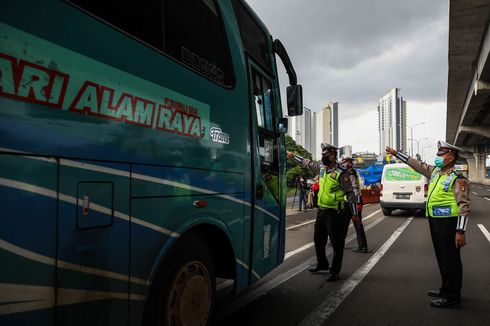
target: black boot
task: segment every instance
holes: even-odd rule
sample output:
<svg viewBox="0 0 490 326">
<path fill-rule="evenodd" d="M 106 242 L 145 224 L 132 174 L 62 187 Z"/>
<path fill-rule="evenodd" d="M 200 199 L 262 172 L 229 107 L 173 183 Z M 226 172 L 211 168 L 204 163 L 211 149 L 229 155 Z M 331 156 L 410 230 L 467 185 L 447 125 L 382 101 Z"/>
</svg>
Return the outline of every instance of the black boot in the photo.
<svg viewBox="0 0 490 326">
<path fill-rule="evenodd" d="M 334 282 L 338 280 L 339 280 L 339 274 L 335 273 L 332 273 L 327 279 L 326 281 L 329 282 Z"/>
<path fill-rule="evenodd" d="M 460 306 L 460 299 L 450 299 L 440 298 L 431 301 L 431 307 L 440 308 L 459 308 Z"/>
<path fill-rule="evenodd" d="M 322 271 L 327 271 L 329 270 L 329 266 L 328 265 L 324 266 L 320 265 L 315 266 L 317 267 L 313 267 L 309 269 L 310 272 L 315 273 Z"/>
<path fill-rule="evenodd" d="M 357 247 L 359 248 L 354 248 L 353 251 L 359 253 L 367 253 L 367 248 L 365 247 L 359 247 L 361 248 Z"/>
</svg>

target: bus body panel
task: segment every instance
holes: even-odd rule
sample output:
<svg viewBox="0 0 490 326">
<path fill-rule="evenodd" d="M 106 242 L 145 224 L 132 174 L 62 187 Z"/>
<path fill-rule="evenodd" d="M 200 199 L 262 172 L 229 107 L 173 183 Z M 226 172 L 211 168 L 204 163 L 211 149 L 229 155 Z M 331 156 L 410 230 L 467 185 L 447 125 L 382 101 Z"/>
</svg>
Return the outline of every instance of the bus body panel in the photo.
<svg viewBox="0 0 490 326">
<path fill-rule="evenodd" d="M 1 216 L 0 239 L 0 259 L 2 268 L 0 274 L 0 297 L 3 304 L 0 309 L 0 324 L 5 325 L 18 323 L 23 324 L 28 324 L 37 319 L 43 324 L 54 324 L 56 250 L 57 180 L 57 162 L 54 158 L 0 154 L 0 194 L 2 211 Z"/>
<path fill-rule="evenodd" d="M 231 3 L 219 0 L 234 71 L 234 85 L 224 87 L 198 74 L 165 55 L 63 1 L 51 0 L 42 2 L 23 0 L 4 4 L 0 16 L 0 171 L 1 203 L 7 213 L 15 218 L 2 223 L 0 230 L 0 260 L 14 267 L 0 271 L 0 285 L 11 292 L 0 291 L 1 300 L 11 300 L 12 284 L 38 299 L 36 304 L 2 305 L 0 321 L 27 323 L 35 319 L 38 324 L 53 325 L 56 311 L 57 323 L 69 324 L 78 322 L 112 324 L 140 323 L 148 291 L 154 276 L 176 239 L 198 225 L 211 225 L 226 234 L 235 256 L 235 287 L 238 291 L 262 277 L 284 259 L 285 194 L 281 192 L 274 197 L 266 187 L 263 200 L 255 201 L 256 185 L 264 185 L 257 142 L 256 114 L 250 92 L 250 71 Z M 278 152 L 280 176 L 278 185 L 285 186 L 284 136 L 280 135 L 274 149 Z M 274 61 L 271 80 L 276 118 L 282 116 L 277 75 Z M 193 206 L 195 200 L 207 201 L 207 207 L 197 208 Z"/>
</svg>

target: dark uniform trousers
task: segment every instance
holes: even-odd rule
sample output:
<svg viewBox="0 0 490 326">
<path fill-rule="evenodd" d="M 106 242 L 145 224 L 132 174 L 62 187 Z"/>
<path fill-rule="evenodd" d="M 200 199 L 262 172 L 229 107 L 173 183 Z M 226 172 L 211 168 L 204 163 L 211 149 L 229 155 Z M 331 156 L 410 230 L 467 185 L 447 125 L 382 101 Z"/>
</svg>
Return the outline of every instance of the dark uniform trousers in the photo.
<svg viewBox="0 0 490 326">
<path fill-rule="evenodd" d="M 317 216 L 314 227 L 314 242 L 318 266 L 326 268 L 330 267 L 326 255 L 326 246 L 329 236 L 331 241 L 334 254 L 331 269 L 331 273 L 338 274 L 341 268 L 343 256 L 343 251 L 345 243 L 344 228 L 344 220 L 341 211 L 334 209 L 319 208 L 317 212 Z"/>
<path fill-rule="evenodd" d="M 456 247 L 455 242 L 457 219 L 457 217 L 441 218 L 435 218 L 429 217 L 430 232 L 442 280 L 442 284 L 440 288 L 441 297 L 448 299 L 460 299 L 462 283 L 462 265 L 460 255 L 460 249 Z"/>
<path fill-rule="evenodd" d="M 360 222 L 361 223 L 359 223 L 354 220 L 352 220 L 356 233 L 358 245 L 358 248 L 367 248 L 367 241 L 364 228 L 362 222 L 362 215 L 361 211 L 358 211 L 358 215 Z M 346 205 L 346 206 L 343 212 L 344 216 L 344 224 L 345 222 L 344 231 L 344 240 L 348 232 L 349 224 L 352 218 L 353 214 L 352 209 L 351 211 L 350 205 Z"/>
</svg>

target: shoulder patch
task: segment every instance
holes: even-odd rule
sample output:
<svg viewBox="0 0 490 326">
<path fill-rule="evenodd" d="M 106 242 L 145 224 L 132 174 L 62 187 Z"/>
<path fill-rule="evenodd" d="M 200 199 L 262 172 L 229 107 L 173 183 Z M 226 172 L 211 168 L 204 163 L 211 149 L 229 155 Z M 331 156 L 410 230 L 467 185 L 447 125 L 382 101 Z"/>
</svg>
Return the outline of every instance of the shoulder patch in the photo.
<svg viewBox="0 0 490 326">
<path fill-rule="evenodd" d="M 465 187 L 465 181 L 462 179 L 461 179 L 456 182 L 458 182 L 459 190 L 463 192 L 466 190 Z"/>
</svg>

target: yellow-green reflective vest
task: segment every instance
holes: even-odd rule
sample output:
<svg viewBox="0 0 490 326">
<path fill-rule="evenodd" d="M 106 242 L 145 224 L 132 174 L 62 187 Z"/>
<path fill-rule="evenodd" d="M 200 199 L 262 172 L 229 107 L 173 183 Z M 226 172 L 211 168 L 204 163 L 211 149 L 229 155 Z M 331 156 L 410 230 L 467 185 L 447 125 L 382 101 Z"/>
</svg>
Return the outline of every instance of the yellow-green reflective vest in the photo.
<svg viewBox="0 0 490 326">
<path fill-rule="evenodd" d="M 337 168 L 334 170 L 327 173 L 327 172 L 324 166 L 320 170 L 319 188 L 318 199 L 318 206 L 322 208 L 332 208 L 334 209 L 343 208 L 345 203 L 345 194 L 341 187 L 340 180 L 340 176 L 343 171 Z"/>
<path fill-rule="evenodd" d="M 435 168 L 432 173 L 429 183 L 428 195 L 426 211 L 426 216 L 430 216 L 436 218 L 441 218 L 457 216 L 459 210 L 457 202 L 453 192 L 453 185 L 458 175 L 453 171 L 448 174 L 440 175 L 440 168 Z"/>
</svg>

